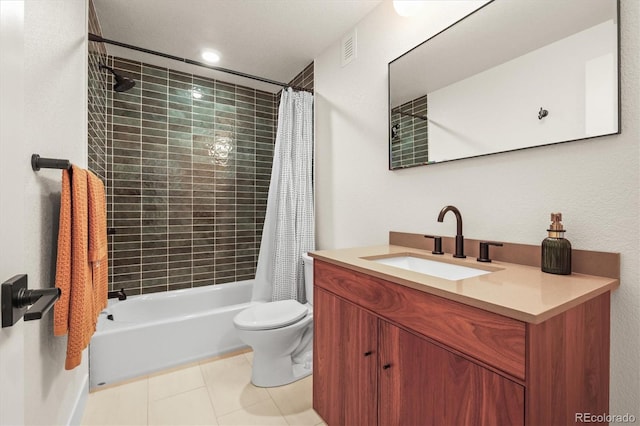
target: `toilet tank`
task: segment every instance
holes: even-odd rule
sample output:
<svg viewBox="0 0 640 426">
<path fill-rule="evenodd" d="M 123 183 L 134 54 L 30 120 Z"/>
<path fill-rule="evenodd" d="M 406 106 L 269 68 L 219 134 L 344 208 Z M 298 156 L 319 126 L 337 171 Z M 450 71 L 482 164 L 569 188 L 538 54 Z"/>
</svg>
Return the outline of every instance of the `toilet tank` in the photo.
<svg viewBox="0 0 640 426">
<path fill-rule="evenodd" d="M 308 303 L 313 305 L 313 258 L 306 253 L 302 253 L 302 257 L 304 265 L 304 273 L 306 297 Z"/>
</svg>

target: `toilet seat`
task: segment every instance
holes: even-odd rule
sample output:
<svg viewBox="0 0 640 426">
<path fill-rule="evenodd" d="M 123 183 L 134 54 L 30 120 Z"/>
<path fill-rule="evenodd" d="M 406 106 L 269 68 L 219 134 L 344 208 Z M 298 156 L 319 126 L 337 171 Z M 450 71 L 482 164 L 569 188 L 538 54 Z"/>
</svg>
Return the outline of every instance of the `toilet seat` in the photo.
<svg viewBox="0 0 640 426">
<path fill-rule="evenodd" d="M 234 319 L 234 323 L 239 329 L 248 330 L 268 330 L 280 328 L 296 323 L 307 315 L 309 311 L 307 307 L 294 300 L 284 300 L 273 302 L 263 303 L 246 309 L 240 312 Z"/>
</svg>

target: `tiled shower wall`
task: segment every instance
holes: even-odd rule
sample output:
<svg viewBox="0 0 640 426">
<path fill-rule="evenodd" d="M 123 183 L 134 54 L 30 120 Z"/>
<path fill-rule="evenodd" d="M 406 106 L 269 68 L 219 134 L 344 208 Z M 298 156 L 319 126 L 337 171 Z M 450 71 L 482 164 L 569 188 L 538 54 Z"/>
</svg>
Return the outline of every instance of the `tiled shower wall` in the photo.
<svg viewBox="0 0 640 426">
<path fill-rule="evenodd" d="M 428 163 L 428 141 L 427 108 L 427 96 L 425 95 L 392 109 L 391 114 L 391 123 L 392 127 L 397 126 L 396 136 L 391 139 L 391 169 L 401 168 Z"/>
<path fill-rule="evenodd" d="M 89 168 L 106 182 L 108 201 L 108 226 L 116 230 L 116 234 L 109 237 L 110 289 L 126 288 L 130 295 L 249 279 L 254 277 L 266 204 L 276 130 L 278 95 L 127 60 L 108 57 L 102 43 L 89 43 Z M 113 80 L 109 73 L 98 69 L 99 62 L 111 66 L 136 80 L 136 87 L 124 94 L 112 91 Z M 233 149 L 226 165 L 214 164 L 209 148 L 216 140 L 216 136 L 232 136 Z M 313 89 L 313 62 L 291 81 L 292 85 Z M 101 36 L 100 27 L 90 1 L 89 30 Z M 198 100 L 192 96 L 194 88 L 203 95 Z"/>
<path fill-rule="evenodd" d="M 314 87 L 314 63 L 312 62 L 288 83 L 292 86 L 313 91 Z"/>
<path fill-rule="evenodd" d="M 276 100 L 273 94 L 132 61 L 111 58 L 114 69 L 136 79 L 136 87 L 124 94 L 108 90 L 108 154 L 107 174 L 109 225 L 118 232 L 110 238 L 111 271 L 109 284 L 113 288 L 125 288 L 132 294 L 162 291 L 250 279 L 254 277 L 267 198 L 276 128 Z M 227 164 L 215 164 L 209 148 L 221 137 L 231 137 L 233 149 Z M 193 95 L 194 89 L 202 95 L 198 100 Z"/>
</svg>

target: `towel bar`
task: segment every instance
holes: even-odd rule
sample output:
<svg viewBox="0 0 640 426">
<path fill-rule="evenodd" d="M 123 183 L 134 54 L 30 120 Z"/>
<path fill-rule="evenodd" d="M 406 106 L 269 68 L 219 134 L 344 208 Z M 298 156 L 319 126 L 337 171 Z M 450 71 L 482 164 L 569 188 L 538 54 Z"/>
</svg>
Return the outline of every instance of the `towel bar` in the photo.
<svg viewBox="0 0 640 426">
<path fill-rule="evenodd" d="M 16 323 L 24 316 L 24 320 L 28 321 L 42 318 L 45 313 L 48 312 L 61 295 L 61 290 L 58 288 L 54 288 L 27 290 L 27 274 L 21 275 L 17 275 L 8 280 L 1 285 L 1 306 L 2 328 L 12 326 Z M 28 305 L 33 305 L 30 309 Z"/>
<path fill-rule="evenodd" d="M 69 160 L 60 159 L 42 158 L 37 154 L 32 154 L 31 159 L 31 166 L 34 171 L 38 171 L 42 168 L 55 169 L 62 169 L 71 170 L 71 164 Z"/>
</svg>

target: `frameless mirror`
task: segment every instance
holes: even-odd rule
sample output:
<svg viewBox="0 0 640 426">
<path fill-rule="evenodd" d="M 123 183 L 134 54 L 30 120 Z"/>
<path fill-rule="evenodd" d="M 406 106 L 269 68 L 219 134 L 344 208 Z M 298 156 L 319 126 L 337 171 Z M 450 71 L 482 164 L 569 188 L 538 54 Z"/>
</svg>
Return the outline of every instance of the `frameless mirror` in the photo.
<svg viewBox="0 0 640 426">
<path fill-rule="evenodd" d="M 396 169 L 435 163 L 619 133 L 619 59 L 618 0 L 565 0 L 543 1 L 517 0 L 493 0 L 451 26 L 389 63 L 390 136 L 389 153 L 389 168 Z"/>
</svg>

